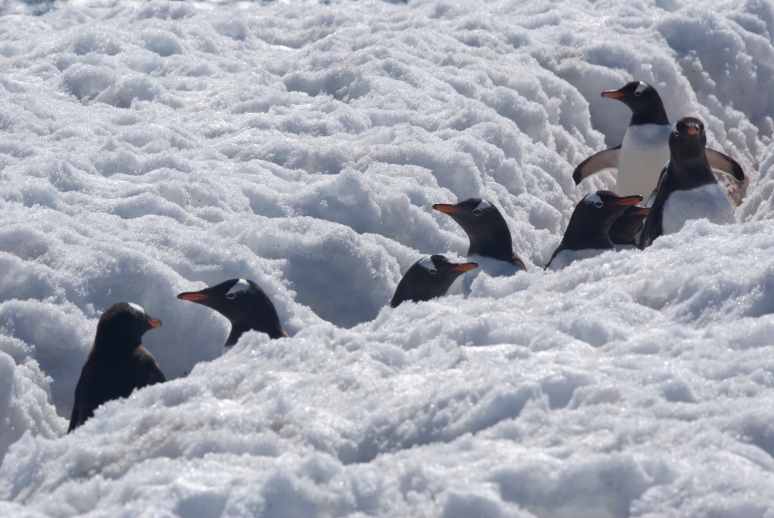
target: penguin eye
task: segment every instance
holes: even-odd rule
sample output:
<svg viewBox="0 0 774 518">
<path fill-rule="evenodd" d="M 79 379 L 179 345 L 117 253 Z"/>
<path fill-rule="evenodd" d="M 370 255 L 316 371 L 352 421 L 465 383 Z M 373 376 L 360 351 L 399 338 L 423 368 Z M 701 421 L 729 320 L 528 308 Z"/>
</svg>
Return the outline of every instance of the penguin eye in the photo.
<svg viewBox="0 0 774 518">
<path fill-rule="evenodd" d="M 433 268 L 431 269 L 429 269 L 428 272 L 433 275 L 437 273 L 437 269 Z"/>
<path fill-rule="evenodd" d="M 234 293 L 227 293 L 226 296 L 226 298 L 230 299 L 234 299 L 236 296 L 236 294 Z"/>
<path fill-rule="evenodd" d="M 634 95 L 638 97 L 641 96 L 642 92 L 640 91 L 636 91 L 635 90 Z"/>
<path fill-rule="evenodd" d="M 481 215 L 482 212 L 480 208 L 479 210 L 478 208 L 472 211 L 473 214 L 477 216 Z"/>
<path fill-rule="evenodd" d="M 596 201 L 595 203 L 594 201 L 594 206 L 598 208 L 601 208 L 604 204 L 604 203 L 600 201 Z"/>
</svg>

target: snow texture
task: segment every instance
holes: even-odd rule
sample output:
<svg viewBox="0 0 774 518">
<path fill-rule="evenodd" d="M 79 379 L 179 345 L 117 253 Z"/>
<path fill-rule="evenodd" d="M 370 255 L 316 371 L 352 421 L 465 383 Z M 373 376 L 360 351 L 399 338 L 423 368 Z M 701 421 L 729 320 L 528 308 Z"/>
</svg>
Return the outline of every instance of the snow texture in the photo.
<svg viewBox="0 0 774 518">
<path fill-rule="evenodd" d="M 633 2 L 466 0 L 239 2 L 63 2 L 0 0 L 0 423 L 0 516 L 24 517 L 259 517 L 301 516 L 552 517 L 774 517 L 774 88 L 774 4 L 767 0 L 645 0 Z M 753 178 L 733 225 L 690 220 L 679 233 L 662 237 L 646 250 L 609 251 L 556 272 L 543 272 L 580 198 L 599 189 L 615 190 L 615 171 L 593 176 L 576 189 L 570 173 L 586 156 L 621 143 L 631 113 L 623 104 L 599 96 L 634 79 L 657 87 L 672 121 L 691 114 L 704 120 L 710 146 L 735 158 Z M 527 270 L 503 277 L 478 274 L 467 294 L 385 308 L 403 272 L 423 255 L 441 254 L 460 262 L 469 241 L 455 221 L 431 207 L 472 197 L 486 198 L 503 213 Z M 136 302 L 165 324 L 143 337 L 169 381 L 104 405 L 83 426 L 65 436 L 75 387 L 102 311 L 119 301 Z M 251 331 L 224 354 L 229 324 L 219 313 L 175 297 L 233 278 L 255 280 L 273 301 L 289 337 L 275 340 Z"/>
</svg>

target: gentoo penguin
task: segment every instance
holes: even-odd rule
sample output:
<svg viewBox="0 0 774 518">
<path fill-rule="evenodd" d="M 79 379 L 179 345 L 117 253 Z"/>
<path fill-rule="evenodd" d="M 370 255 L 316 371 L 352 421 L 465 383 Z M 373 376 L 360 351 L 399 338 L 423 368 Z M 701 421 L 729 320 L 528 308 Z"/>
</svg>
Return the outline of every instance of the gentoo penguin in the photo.
<svg viewBox="0 0 774 518">
<path fill-rule="evenodd" d="M 500 276 L 511 275 L 526 268 L 522 260 L 513 250 L 511 234 L 506 221 L 495 206 L 489 202 L 480 198 L 470 198 L 455 204 L 435 204 L 432 208 L 448 215 L 461 226 L 469 238 L 470 244 L 467 254 L 467 258 L 477 263 L 481 269 L 492 276 Z"/>
<path fill-rule="evenodd" d="M 669 148 L 668 144 L 671 127 L 662 100 L 654 87 L 642 81 L 633 81 L 617 90 L 601 92 L 602 97 L 620 100 L 632 110 L 632 116 L 621 145 L 595 154 L 583 161 L 574 171 L 573 178 L 577 186 L 584 178 L 605 169 L 618 168 L 616 191 L 622 195 L 641 195 L 646 201 L 656 187 L 663 164 L 669 159 Z M 744 181 L 744 173 L 741 167 L 736 161 L 724 154 L 710 149 L 705 149 L 706 155 L 712 168 L 731 175 L 740 181 Z"/>
<path fill-rule="evenodd" d="M 638 195 L 623 197 L 609 191 L 601 190 L 585 196 L 575 207 L 560 245 L 553 254 L 545 269 L 561 270 L 575 260 L 583 259 L 595 256 L 607 250 L 615 250 L 614 245 L 609 236 L 609 231 L 614 221 L 629 207 L 641 201 L 642 197 Z"/>
<path fill-rule="evenodd" d="M 609 236 L 614 245 L 631 245 L 636 247 L 636 238 L 642 227 L 645 219 L 650 209 L 638 205 L 634 205 L 627 208 L 613 223 L 608 233 Z"/>
<path fill-rule="evenodd" d="M 432 255 L 415 262 L 407 271 L 399 283 L 389 305 L 394 308 L 403 302 L 409 300 L 414 302 L 425 301 L 445 295 L 447 291 L 456 278 L 468 271 L 475 269 L 478 265 L 474 262 L 463 263 L 459 264 L 451 262 L 443 255 Z"/>
<path fill-rule="evenodd" d="M 270 338 L 275 339 L 288 336 L 281 325 L 274 305 L 262 289 L 254 281 L 242 279 L 232 279 L 197 292 L 188 292 L 179 294 L 177 298 L 198 303 L 219 312 L 231 322 L 232 328 L 225 344 L 226 347 L 233 346 L 244 332 L 254 330 L 268 334 Z"/>
<path fill-rule="evenodd" d="M 706 137 L 703 123 L 698 119 L 691 117 L 684 117 L 676 123 L 669 139 L 671 156 L 662 173 L 653 205 L 645 221 L 638 245 L 642 249 L 648 246 L 660 235 L 678 232 L 688 220 L 706 218 L 717 224 L 734 223 L 733 207 L 728 196 L 713 174 L 705 153 Z"/>
<path fill-rule="evenodd" d="M 108 401 L 129 396 L 133 390 L 165 381 L 165 377 L 152 355 L 141 343 L 141 338 L 145 332 L 153 328 L 161 327 L 161 321 L 150 317 L 141 306 L 133 303 L 118 303 L 113 305 L 104 312 L 98 321 L 95 339 L 83 368 L 75 390 L 75 400 L 69 426 L 68 433 L 92 417 L 96 408 Z"/>
</svg>

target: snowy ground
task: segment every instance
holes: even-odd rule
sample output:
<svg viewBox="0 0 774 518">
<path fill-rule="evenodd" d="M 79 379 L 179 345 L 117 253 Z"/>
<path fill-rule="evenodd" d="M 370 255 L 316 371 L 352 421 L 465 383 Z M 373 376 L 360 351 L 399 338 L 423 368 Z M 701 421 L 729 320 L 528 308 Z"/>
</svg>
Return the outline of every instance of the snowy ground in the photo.
<svg viewBox="0 0 774 518">
<path fill-rule="evenodd" d="M 769 0 L 580 1 L 347 2 L 54 4 L 0 0 L 0 423 L 0 516 L 55 517 L 441 516 L 446 517 L 774 517 L 774 145 L 774 4 Z M 557 245 L 574 205 L 587 191 L 616 185 L 609 171 L 575 188 L 570 176 L 574 166 L 591 153 L 620 143 L 629 115 L 624 105 L 598 96 L 635 78 L 658 87 L 671 119 L 694 114 L 706 121 L 710 145 L 736 158 L 753 177 L 735 225 L 719 227 L 700 220 L 644 251 L 609 253 L 545 275 L 541 269 Z M 402 273 L 423 254 L 464 258 L 468 241 L 453 221 L 430 206 L 481 195 L 501 208 L 529 271 L 510 278 L 477 277 L 470 296 L 385 308 Z M 86 425 L 65 437 L 74 389 L 101 311 L 116 301 L 136 301 L 165 325 L 146 334 L 145 343 L 171 381 L 106 405 Z M 252 332 L 223 355 L 228 323 L 210 310 L 174 297 L 236 276 L 254 279 L 270 295 L 291 338 L 273 341 Z"/>
</svg>

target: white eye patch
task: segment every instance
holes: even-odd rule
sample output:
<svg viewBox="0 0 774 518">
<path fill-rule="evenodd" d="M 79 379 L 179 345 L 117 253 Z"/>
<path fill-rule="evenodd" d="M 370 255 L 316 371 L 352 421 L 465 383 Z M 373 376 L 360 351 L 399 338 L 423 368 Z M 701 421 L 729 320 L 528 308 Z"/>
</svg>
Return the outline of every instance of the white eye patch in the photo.
<svg viewBox="0 0 774 518">
<path fill-rule="evenodd" d="M 601 206 L 603 203 L 601 199 L 597 193 L 593 193 L 586 196 L 583 201 L 588 204 L 592 204 L 592 203 L 597 206 Z"/>
<path fill-rule="evenodd" d="M 638 96 L 642 94 L 648 87 L 648 86 L 645 82 L 640 81 L 634 93 Z"/>
<path fill-rule="evenodd" d="M 479 205 L 473 211 L 477 210 L 481 211 L 489 209 L 491 206 L 487 201 L 483 200 L 479 203 Z"/>
<path fill-rule="evenodd" d="M 226 294 L 227 297 L 232 298 L 238 293 L 251 290 L 250 284 L 244 279 L 239 279 L 230 290 Z"/>
<path fill-rule="evenodd" d="M 134 309 L 140 313 L 144 315 L 146 314 L 144 308 L 136 303 L 128 302 L 127 304 Z"/>
<path fill-rule="evenodd" d="M 429 256 L 426 257 L 419 261 L 419 265 L 429 271 L 434 270 L 436 270 L 436 267 L 431 257 Z"/>
</svg>

